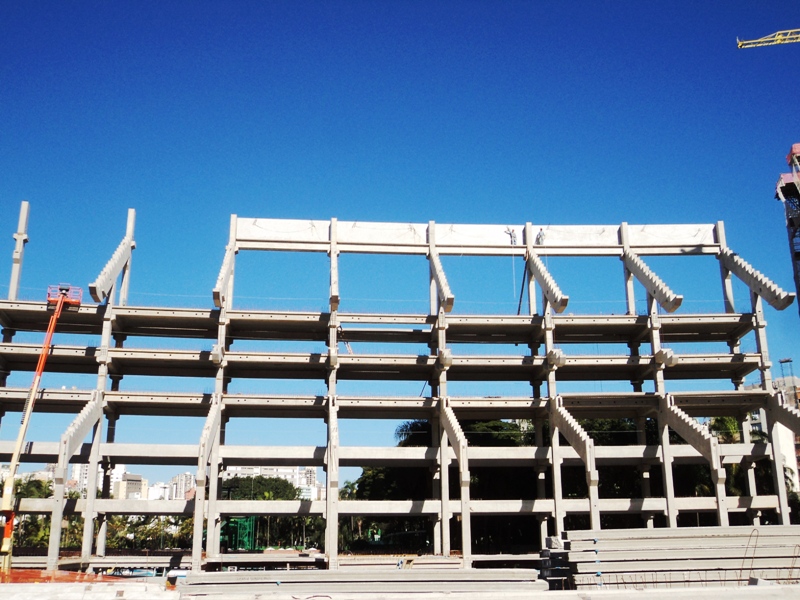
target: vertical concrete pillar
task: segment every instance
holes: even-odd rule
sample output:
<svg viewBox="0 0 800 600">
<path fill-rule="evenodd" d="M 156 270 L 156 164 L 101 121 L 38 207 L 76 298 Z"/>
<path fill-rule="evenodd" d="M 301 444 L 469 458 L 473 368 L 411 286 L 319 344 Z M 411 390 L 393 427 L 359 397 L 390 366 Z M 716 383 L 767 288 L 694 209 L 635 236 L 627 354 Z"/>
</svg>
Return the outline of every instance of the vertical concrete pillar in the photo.
<svg viewBox="0 0 800 600">
<path fill-rule="evenodd" d="M 651 496 L 650 473 L 650 464 L 645 459 L 639 467 L 640 475 L 642 497 L 647 498 Z M 646 436 L 647 418 L 641 415 L 637 415 L 635 420 L 637 436 L 637 445 L 642 446 L 647 446 L 647 441 Z M 653 528 L 653 515 L 649 513 L 644 513 L 642 517 L 647 528 Z"/>
<path fill-rule="evenodd" d="M 564 530 L 564 526 L 565 510 L 563 500 L 562 479 L 561 468 L 562 460 L 560 451 L 559 430 L 555 424 L 553 419 L 550 419 L 550 426 L 551 441 L 550 448 L 550 459 L 552 467 L 553 498 L 554 502 L 554 516 L 555 534 L 560 535 Z"/>
<path fill-rule="evenodd" d="M 722 261 L 719 261 L 724 305 L 726 313 L 735 313 L 733 288 L 732 283 L 731 273 L 724 265 Z M 722 250 L 728 249 L 727 248 L 723 221 L 717 221 L 715 228 L 715 234 L 716 240 Z"/>
<path fill-rule="evenodd" d="M 326 469 L 326 508 L 325 549 L 328 559 L 328 568 L 332 570 L 338 570 L 338 548 L 339 512 L 338 508 L 339 494 L 339 441 L 338 418 L 338 406 L 336 394 L 335 373 L 331 375 L 334 384 L 329 384 L 329 390 L 334 391 L 328 398 L 327 414 L 328 434 L 325 465 Z"/>
<path fill-rule="evenodd" d="M 662 467 L 663 487 L 666 501 L 668 525 L 671 528 L 676 528 L 678 512 L 675 499 L 674 486 L 672 467 L 673 462 L 669 438 L 669 428 L 666 419 L 659 416 L 658 421 L 662 454 Z"/>
<path fill-rule="evenodd" d="M 27 229 L 29 210 L 29 204 L 26 200 L 21 202 L 20 211 L 17 230 L 13 237 L 15 241 L 15 247 L 12 256 L 12 262 L 11 275 L 9 287 L 8 300 L 17 300 L 24 254 L 25 245 L 28 241 Z"/>
<path fill-rule="evenodd" d="M 96 544 L 96 554 L 101 557 L 105 555 L 106 551 L 107 531 L 107 524 L 108 516 L 104 513 L 99 513 L 98 517 L 100 522 L 98 529 Z M 102 474 L 101 497 L 108 500 L 111 496 L 111 470 L 115 464 L 104 460 L 101 464 L 102 468 Z M 116 426 L 118 418 L 117 414 L 108 410 L 106 413 L 107 426 L 106 437 L 106 443 L 113 443 L 115 439 Z M 115 381 L 112 377 L 112 389 L 113 389 Z M 116 383 L 118 389 L 118 380 L 117 378 Z"/>
<path fill-rule="evenodd" d="M 790 524 L 790 511 L 784 473 L 785 467 L 785 455 L 789 452 L 794 452 L 793 444 L 788 443 L 794 436 L 784 436 L 785 427 L 778 422 L 773 413 L 772 409 L 768 408 L 765 412 L 767 416 L 769 437 L 772 450 L 772 468 L 774 489 L 778 498 L 780 518 L 782 524 L 786 525 Z"/>
<path fill-rule="evenodd" d="M 757 497 L 757 489 L 755 475 L 755 463 L 750 459 L 744 457 L 740 467 L 746 470 L 747 492 L 750 497 Z M 742 443 L 747 444 L 752 443 L 751 428 L 751 415 L 749 411 L 741 415 L 739 419 L 740 432 Z M 760 511 L 750 511 L 750 515 L 753 519 L 753 525 L 760 525 Z"/>
<path fill-rule="evenodd" d="M 195 491 L 194 506 L 193 536 L 192 545 L 192 571 L 199 572 L 202 566 L 202 543 L 205 520 L 205 513 L 204 515 L 207 475 L 203 474 L 197 477 L 197 486 Z"/>
<path fill-rule="evenodd" d="M 636 315 L 635 295 L 634 275 L 628 268 L 623 256 L 622 259 L 624 284 L 626 299 L 626 309 L 628 315 Z M 625 251 L 630 249 L 628 230 L 628 223 L 622 222 L 619 231 L 619 241 Z"/>
<path fill-rule="evenodd" d="M 462 555 L 465 569 L 472 569 L 472 549 L 471 526 L 470 489 L 470 481 L 469 470 L 465 465 L 459 464 L 460 475 L 461 517 L 462 547 Z"/>
<path fill-rule="evenodd" d="M 449 481 L 450 469 L 450 449 L 447 438 L 446 432 L 440 423 L 439 432 L 439 458 L 441 465 L 441 476 L 440 480 L 441 484 L 440 494 L 442 503 L 440 511 L 441 529 L 441 552 L 444 557 L 450 556 L 451 550 L 451 524 L 450 522 L 452 514 L 450 506 L 450 486 Z"/>
<path fill-rule="evenodd" d="M 209 482 L 207 505 L 207 536 L 206 551 L 207 555 L 217 557 L 220 553 L 220 544 L 222 515 L 219 513 L 218 504 L 221 486 L 222 464 L 220 456 L 220 446 L 224 441 L 224 430 L 229 417 L 223 413 L 219 427 L 214 438 L 208 470 Z"/>
<path fill-rule="evenodd" d="M 66 469 L 63 465 L 58 465 L 55 471 L 53 489 L 53 508 L 51 514 L 50 533 L 48 546 L 47 563 L 47 570 L 52 571 L 57 570 L 60 550 L 64 504 L 65 483 L 67 478 Z"/>
<path fill-rule="evenodd" d="M 81 556 L 85 561 L 91 556 L 94 537 L 95 520 L 97 516 L 95 509 L 95 502 L 97 494 L 97 483 L 98 467 L 100 467 L 100 444 L 102 433 L 102 424 L 103 420 L 102 417 L 94 426 L 90 456 L 88 467 L 88 482 L 85 503 L 85 509 L 83 513 L 84 523 L 83 530 Z"/>
<path fill-rule="evenodd" d="M 133 252 L 131 252 L 121 271 L 120 280 L 119 306 L 127 306 L 130 281 L 130 271 Z M 134 234 L 135 220 L 135 209 L 128 209 L 125 238 L 130 240 L 131 249 L 135 248 Z"/>
</svg>

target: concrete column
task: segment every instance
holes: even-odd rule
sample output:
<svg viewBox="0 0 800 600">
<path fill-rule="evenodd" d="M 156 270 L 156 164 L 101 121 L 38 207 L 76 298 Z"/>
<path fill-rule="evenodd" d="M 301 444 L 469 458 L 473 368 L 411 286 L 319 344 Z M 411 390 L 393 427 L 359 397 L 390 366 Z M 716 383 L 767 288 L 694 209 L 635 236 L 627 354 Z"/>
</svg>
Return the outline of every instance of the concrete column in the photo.
<svg viewBox="0 0 800 600">
<path fill-rule="evenodd" d="M 104 513 L 98 516 L 98 527 L 96 551 L 97 556 L 101 557 L 105 556 L 106 549 L 107 529 L 107 517 Z"/>
<path fill-rule="evenodd" d="M 746 458 L 742 460 L 741 467 L 746 470 L 748 491 L 750 497 L 757 497 L 757 489 L 755 477 L 755 463 L 751 460 Z M 751 416 L 749 411 L 740 416 L 739 422 L 741 438 L 742 443 L 747 444 L 752 443 L 751 432 Z M 754 520 L 754 525 L 760 525 L 760 520 L 757 515 L 754 519 L 759 519 L 757 524 Z"/>
<path fill-rule="evenodd" d="M 794 452 L 794 448 L 792 444 L 787 444 L 783 435 L 780 433 L 786 429 L 774 417 L 772 410 L 768 409 L 765 412 L 767 416 L 769 437 L 772 450 L 772 462 L 773 482 L 775 493 L 778 497 L 780 518 L 782 524 L 786 525 L 790 524 L 790 509 L 788 503 L 788 496 L 786 488 L 784 472 L 785 464 L 785 455 L 789 452 Z M 794 439 L 792 435 L 790 439 Z"/>
<path fill-rule="evenodd" d="M 647 299 L 649 311 L 649 318 L 648 323 L 651 341 L 651 355 L 654 356 L 662 349 L 660 338 L 660 320 L 658 312 L 658 303 L 654 297 L 649 294 Z M 662 396 L 666 395 L 665 385 L 663 371 L 665 368 L 663 364 L 654 364 L 654 381 L 655 393 Z"/>
<path fill-rule="evenodd" d="M 469 486 L 470 482 L 469 469 L 459 465 L 460 473 L 461 519 L 462 541 L 462 555 L 465 569 L 472 569 L 471 528 L 470 490 Z"/>
<path fill-rule="evenodd" d="M 1 328 L 0 333 L 2 336 L 2 343 L 12 343 L 14 335 L 16 334 L 16 330 L 8 328 Z M 0 362 L 0 387 L 6 387 L 7 383 L 7 379 L 10 374 L 10 369 L 6 368 L 5 362 Z"/>
<path fill-rule="evenodd" d="M 562 480 L 561 473 L 561 465 L 562 461 L 559 448 L 559 431 L 551 418 L 550 425 L 551 442 L 550 453 L 550 458 L 552 466 L 552 474 L 554 509 L 554 514 L 555 534 L 560 535 L 564 530 L 564 524 L 565 512 L 563 502 Z"/>
<path fill-rule="evenodd" d="M 674 485 L 672 469 L 672 457 L 669 439 L 669 429 L 666 419 L 659 418 L 658 421 L 662 454 L 662 467 L 663 485 L 667 508 L 667 516 L 669 527 L 676 528 L 678 512 L 674 492 Z"/>
<path fill-rule="evenodd" d="M 724 265 L 720 260 L 720 270 L 722 286 L 723 299 L 726 313 L 735 313 L 733 288 L 730 271 Z M 715 228 L 715 233 L 717 241 L 722 249 L 727 249 L 724 225 L 722 221 L 717 221 Z"/>
<path fill-rule="evenodd" d="M 642 498 L 647 498 L 651 496 L 650 473 L 650 463 L 644 462 L 639 466 Z M 637 444 L 640 446 L 647 446 L 646 434 L 647 418 L 638 414 L 635 420 L 637 433 Z M 652 514 L 643 514 L 642 517 L 647 528 L 651 528 L 654 526 Z"/>
<path fill-rule="evenodd" d="M 221 516 L 218 511 L 218 501 L 221 479 L 222 462 L 220 456 L 220 446 L 223 442 L 225 426 L 229 418 L 223 413 L 220 424 L 215 436 L 208 469 L 209 481 L 207 516 L 207 535 L 206 552 L 208 556 L 218 556 L 220 552 L 221 522 Z"/>
<path fill-rule="evenodd" d="M 108 516 L 104 513 L 100 513 L 98 516 L 100 522 L 96 542 L 96 550 L 97 556 L 105 556 L 107 535 L 107 524 Z M 111 497 L 111 470 L 115 464 L 103 460 L 102 465 L 102 476 L 101 497 L 106 500 Z M 113 443 L 115 439 L 116 425 L 118 418 L 117 414 L 110 411 L 106 413 L 107 424 L 106 439 L 106 443 Z"/>
<path fill-rule="evenodd" d="M 90 458 L 88 465 L 89 473 L 85 504 L 85 509 L 83 513 L 84 522 L 81 555 L 82 559 L 86 560 L 91 556 L 94 537 L 94 527 L 96 516 L 97 516 L 94 510 L 95 504 L 97 485 L 97 477 L 100 458 L 100 444 L 102 433 L 102 425 L 103 419 L 102 418 L 94 425 Z"/>
<path fill-rule="evenodd" d="M 438 448 L 436 465 L 433 467 L 432 480 L 433 499 L 440 501 L 440 507 L 438 513 L 434 519 L 434 554 L 449 556 L 449 491 L 448 452 L 446 432 L 438 416 L 434 413 L 431 417 L 431 431 L 432 437 L 431 446 Z M 431 387 L 438 392 L 438 384 Z M 447 531 L 447 538 L 443 537 Z M 448 550 L 444 554 L 444 548 Z"/>
<path fill-rule="evenodd" d="M 635 296 L 634 275 L 629 269 L 623 257 L 622 257 L 624 285 L 625 289 L 627 315 L 636 315 Z M 628 223 L 622 222 L 619 231 L 619 241 L 625 250 L 629 250 L 630 246 L 628 230 Z"/>
<path fill-rule="evenodd" d="M 546 540 L 548 536 L 548 519 L 547 515 L 540 514 L 536 516 L 539 526 L 539 539 L 540 549 L 546 548 Z"/>
<path fill-rule="evenodd" d="M 629 342 L 628 345 L 630 352 L 631 358 L 640 356 L 640 342 Z M 634 392 L 643 392 L 643 380 L 637 380 L 635 381 L 631 381 L 632 388 Z"/>
<path fill-rule="evenodd" d="M 725 483 L 727 475 L 725 470 L 722 466 L 716 470 L 712 464 L 711 468 L 712 484 L 714 485 L 717 502 L 718 524 L 723 527 L 729 526 L 729 520 L 727 508 Z"/>
<path fill-rule="evenodd" d="M 15 243 L 15 247 L 12 256 L 12 263 L 10 283 L 9 287 L 8 300 L 17 300 L 19 286 L 24 255 L 24 251 L 25 245 L 28 241 L 27 229 L 29 210 L 29 204 L 26 200 L 21 202 L 17 231 L 13 236 Z"/>
<path fill-rule="evenodd" d="M 333 381 L 329 381 L 329 388 L 334 394 L 328 397 L 327 417 L 328 431 L 328 440 L 326 452 L 326 508 L 325 551 L 328 557 L 328 568 L 332 570 L 338 570 L 338 546 L 339 512 L 338 508 L 339 494 L 339 466 L 338 462 L 339 448 L 338 413 L 338 406 L 335 395 L 335 371 L 330 377 Z"/>
<path fill-rule="evenodd" d="M 770 368 L 771 364 L 769 356 L 766 334 L 766 322 L 763 312 L 763 303 L 760 296 L 751 292 L 751 300 L 754 325 L 754 329 L 757 351 L 760 357 L 760 366 L 762 389 L 772 394 L 772 380 Z"/>
<path fill-rule="evenodd" d="M 438 445 L 439 449 L 437 460 L 440 467 L 440 493 L 441 504 L 439 517 L 441 525 L 441 552 L 444 557 L 450 556 L 451 550 L 451 537 L 450 520 L 452 515 L 450 507 L 450 486 L 449 482 L 450 450 L 446 431 L 437 418 L 438 430 Z M 440 402 L 444 401 L 440 397 Z"/>
<path fill-rule="evenodd" d="M 194 502 L 193 540 L 192 543 L 192 571 L 196 572 L 200 572 L 202 564 L 202 542 L 205 520 L 204 515 L 206 484 L 206 479 L 198 476 Z"/>
<path fill-rule="evenodd" d="M 50 533 L 48 546 L 47 563 L 47 571 L 57 571 L 59 558 L 64 504 L 65 482 L 67 477 L 66 468 L 62 465 L 56 466 L 53 488 L 53 509 L 51 515 Z"/>
</svg>

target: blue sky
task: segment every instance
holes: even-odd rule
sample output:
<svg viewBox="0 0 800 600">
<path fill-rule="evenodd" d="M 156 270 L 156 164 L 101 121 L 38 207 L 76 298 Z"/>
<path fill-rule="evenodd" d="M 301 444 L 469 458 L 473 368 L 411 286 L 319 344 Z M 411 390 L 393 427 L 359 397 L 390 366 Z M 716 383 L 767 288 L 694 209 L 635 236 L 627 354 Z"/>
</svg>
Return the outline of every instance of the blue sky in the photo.
<svg viewBox="0 0 800 600">
<path fill-rule="evenodd" d="M 625 0 L 563 3 L 466 1 L 460 2 L 4 2 L 0 8 L 0 293 L 6 296 L 19 202 L 28 199 L 32 210 L 20 297 L 40 300 L 48 283 L 67 281 L 87 287 L 123 236 L 127 207 L 137 209 L 131 303 L 208 306 L 228 234 L 229 216 L 463 223 L 611 224 L 725 221 L 729 246 L 788 290 L 793 288 L 782 209 L 772 194 L 790 144 L 800 141 L 792 85 L 800 44 L 739 51 L 735 38 L 754 38 L 800 25 L 797 2 L 655 3 Z M 300 298 L 299 307 L 318 311 L 328 283 L 313 277 L 290 292 L 269 287 L 271 281 L 285 281 L 286 268 L 251 258 L 253 278 L 239 276 L 245 306 L 252 279 L 267 287 L 251 296 Z M 792 357 L 799 362 L 797 308 L 767 311 L 772 358 Z M 499 287 L 512 306 L 522 270 L 508 262 Z M 678 268 L 661 273 L 679 294 L 699 283 Z M 596 289 L 597 298 L 572 294 L 578 303 L 622 297 L 620 289 Z M 386 286 L 397 285 L 399 275 L 377 272 Z M 353 283 L 353 298 L 369 299 L 371 292 Z M 325 264 L 308 257 L 310 274 Z"/>
</svg>

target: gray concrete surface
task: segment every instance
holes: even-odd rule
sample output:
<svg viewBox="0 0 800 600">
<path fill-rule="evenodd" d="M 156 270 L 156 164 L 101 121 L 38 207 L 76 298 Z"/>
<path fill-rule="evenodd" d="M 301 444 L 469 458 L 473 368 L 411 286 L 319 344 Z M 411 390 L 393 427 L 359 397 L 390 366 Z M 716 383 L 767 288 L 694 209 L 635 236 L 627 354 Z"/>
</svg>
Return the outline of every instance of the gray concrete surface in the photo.
<svg viewBox="0 0 800 600">
<path fill-rule="evenodd" d="M 208 594 L 211 590 L 195 594 L 186 591 L 180 586 L 167 590 L 162 579 L 151 582 L 40 584 L 0 584 L 0 598 L 7 600 L 187 600 L 203 598 L 230 598 L 234 600 L 406 600 L 418 598 L 422 600 L 484 600 L 500 596 L 485 592 L 428 592 L 400 593 L 390 590 L 379 592 L 330 592 L 320 591 L 300 594 L 278 589 L 274 586 L 242 591 L 232 589 L 220 590 L 215 594 Z M 620 600 L 664 598 L 668 600 L 710 600 L 725 595 L 726 600 L 783 600 L 791 598 L 800 598 L 800 586 L 769 585 L 734 588 L 683 588 L 639 590 L 547 591 L 536 592 L 524 591 L 502 593 L 503 600 L 541 599 L 546 600 Z"/>
</svg>

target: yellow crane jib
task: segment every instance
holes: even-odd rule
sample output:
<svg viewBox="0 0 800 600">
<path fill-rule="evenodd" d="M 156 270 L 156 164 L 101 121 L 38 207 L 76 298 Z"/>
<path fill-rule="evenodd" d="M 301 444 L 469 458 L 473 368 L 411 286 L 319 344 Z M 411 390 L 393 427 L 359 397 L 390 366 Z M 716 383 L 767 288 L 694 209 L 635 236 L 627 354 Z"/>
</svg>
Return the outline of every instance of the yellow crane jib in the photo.
<svg viewBox="0 0 800 600">
<path fill-rule="evenodd" d="M 800 29 L 793 29 L 791 30 L 779 31 L 773 34 L 754 40 L 739 40 L 737 37 L 737 44 L 738 48 L 747 48 L 765 46 L 796 42 L 800 42 Z"/>
</svg>

